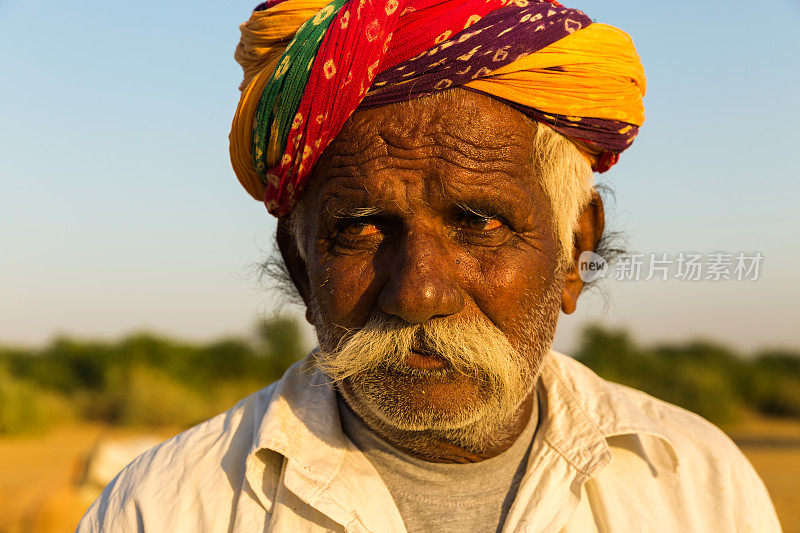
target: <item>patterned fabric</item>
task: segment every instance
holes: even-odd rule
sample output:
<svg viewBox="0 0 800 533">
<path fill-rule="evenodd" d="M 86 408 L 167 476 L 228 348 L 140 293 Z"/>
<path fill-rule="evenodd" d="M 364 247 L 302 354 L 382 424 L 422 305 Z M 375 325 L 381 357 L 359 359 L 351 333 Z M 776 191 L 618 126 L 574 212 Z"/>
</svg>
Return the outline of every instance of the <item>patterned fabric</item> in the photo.
<svg viewBox="0 0 800 533">
<path fill-rule="evenodd" d="M 631 40 L 623 31 L 593 22 L 583 13 L 546 0 L 385 0 L 337 0 L 327 5 L 315 0 L 271 0 L 258 6 L 248 23 L 243 25 L 237 56 L 245 71 L 242 95 L 231 133 L 231 156 L 237 176 L 251 195 L 265 201 L 268 211 L 277 216 L 288 214 L 299 196 L 317 159 L 357 108 L 382 106 L 458 86 L 493 96 L 575 140 L 577 145 L 596 156 L 595 170 L 605 171 L 633 140 L 643 119 L 644 74 Z"/>
<path fill-rule="evenodd" d="M 253 134 L 253 158 L 255 166 L 261 175 L 265 175 L 265 159 L 275 161 L 286 144 L 289 130 L 293 123 L 313 64 L 322 40 L 335 16 L 348 0 L 336 0 L 326 6 L 310 20 L 303 24 L 282 55 L 269 83 L 261 98 L 257 109 Z"/>
<path fill-rule="evenodd" d="M 541 49 L 590 24 L 591 20 L 580 11 L 554 7 L 550 2 L 538 2 L 513 4 L 493 11 L 469 28 L 445 40 L 441 38 L 450 36 L 449 32 L 441 34 L 434 42 L 439 44 L 391 69 L 384 70 L 375 80 L 371 91 L 362 103 L 367 107 L 378 106 L 422 96 L 455 86 L 463 85 L 474 79 L 484 77 L 518 59 Z"/>
</svg>

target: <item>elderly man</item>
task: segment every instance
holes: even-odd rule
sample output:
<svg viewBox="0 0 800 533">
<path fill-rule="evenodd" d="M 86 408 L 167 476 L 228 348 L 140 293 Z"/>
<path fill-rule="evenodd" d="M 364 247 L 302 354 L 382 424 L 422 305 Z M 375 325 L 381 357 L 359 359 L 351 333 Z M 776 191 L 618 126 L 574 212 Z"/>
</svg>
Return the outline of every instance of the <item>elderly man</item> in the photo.
<svg viewBox="0 0 800 533">
<path fill-rule="evenodd" d="M 274 0 L 259 6 L 243 29 L 237 56 L 246 73 L 231 136 L 231 157 L 241 184 L 279 218 L 277 241 L 287 271 L 318 334 L 320 347 L 278 381 L 221 415 L 170 440 L 136 460 L 113 481 L 85 517 L 78 530 L 221 531 L 776 531 L 780 529 L 765 488 L 745 458 L 720 431 L 696 416 L 632 390 L 606 382 L 575 361 L 550 351 L 559 312 L 572 313 L 584 286 L 575 263 L 582 252 L 597 250 L 604 230 L 603 203 L 592 187 L 592 170 L 606 171 L 633 139 L 643 120 L 644 75 L 628 35 L 551 1 L 456 0 Z"/>
</svg>

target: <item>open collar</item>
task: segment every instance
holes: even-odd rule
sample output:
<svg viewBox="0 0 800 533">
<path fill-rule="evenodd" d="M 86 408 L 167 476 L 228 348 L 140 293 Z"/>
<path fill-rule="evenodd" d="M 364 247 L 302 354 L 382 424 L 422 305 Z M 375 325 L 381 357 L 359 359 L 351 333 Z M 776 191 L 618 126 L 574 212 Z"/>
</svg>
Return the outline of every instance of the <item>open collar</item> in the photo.
<svg viewBox="0 0 800 533">
<path fill-rule="evenodd" d="M 278 384 L 255 435 L 248 461 L 252 461 L 265 450 L 275 452 L 286 458 L 283 482 L 286 487 L 306 503 L 352 531 L 404 531 L 403 521 L 386 486 L 372 465 L 344 435 L 339 415 L 335 390 L 329 378 L 315 366 L 313 352 L 288 371 Z M 273 502 L 267 500 L 265 508 L 269 509 Z"/>
</svg>

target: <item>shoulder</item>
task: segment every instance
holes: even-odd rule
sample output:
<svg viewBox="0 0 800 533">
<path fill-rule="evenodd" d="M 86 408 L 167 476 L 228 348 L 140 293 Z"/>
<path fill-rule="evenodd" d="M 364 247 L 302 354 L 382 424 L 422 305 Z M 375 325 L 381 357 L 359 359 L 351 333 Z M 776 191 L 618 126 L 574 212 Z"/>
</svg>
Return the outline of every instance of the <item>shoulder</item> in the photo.
<svg viewBox="0 0 800 533">
<path fill-rule="evenodd" d="M 636 484 L 629 469 L 633 449 L 646 467 L 642 482 L 650 486 L 661 484 L 661 488 L 676 505 L 684 506 L 685 511 L 704 506 L 732 519 L 740 526 L 746 523 L 761 523 L 767 531 L 779 528 L 772 503 L 763 483 L 746 457 L 730 438 L 713 424 L 696 414 L 653 397 L 641 391 L 605 380 L 578 361 L 565 355 L 554 353 L 552 359 L 556 374 L 573 393 L 576 400 L 594 421 L 611 446 L 616 465 L 612 464 L 611 472 L 621 472 L 624 484 L 631 486 Z M 627 453 L 628 462 L 621 466 Z"/>
<path fill-rule="evenodd" d="M 278 383 L 274 383 L 242 400 L 229 410 L 171 438 L 141 455 L 120 472 L 108 485 L 83 518 L 77 531 L 136 530 L 150 529 L 144 522 L 148 520 L 160 521 L 155 530 L 167 529 L 166 524 L 180 516 L 197 516 L 200 510 L 214 512 L 215 501 L 227 501 L 226 509 L 230 512 L 230 501 L 243 482 L 245 460 L 252 446 L 255 431 L 271 400 Z"/>
<path fill-rule="evenodd" d="M 672 443 L 675 448 L 700 451 L 710 449 L 740 457 L 741 453 L 732 441 L 719 428 L 696 414 L 632 388 L 605 380 L 578 361 L 570 357 L 553 352 L 552 362 L 557 369 L 556 374 L 572 392 L 574 397 L 594 420 L 603 434 L 609 436 L 630 433 L 652 434 Z"/>
</svg>

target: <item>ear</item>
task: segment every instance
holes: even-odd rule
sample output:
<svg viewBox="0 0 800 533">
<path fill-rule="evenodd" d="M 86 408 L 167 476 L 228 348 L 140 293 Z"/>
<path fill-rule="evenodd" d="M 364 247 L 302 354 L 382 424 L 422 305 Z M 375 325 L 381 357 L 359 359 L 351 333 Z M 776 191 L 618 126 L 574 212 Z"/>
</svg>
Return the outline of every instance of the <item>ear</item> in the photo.
<svg viewBox="0 0 800 533">
<path fill-rule="evenodd" d="M 293 234 L 289 228 L 289 216 L 279 218 L 277 228 L 276 239 L 278 247 L 292 281 L 296 287 L 306 306 L 306 318 L 313 326 L 312 314 L 310 311 L 310 283 L 307 271 L 307 265 L 300 254 L 297 243 Z"/>
<path fill-rule="evenodd" d="M 564 313 L 571 314 L 576 310 L 578 298 L 584 286 L 584 282 L 580 279 L 578 260 L 581 254 L 586 251 L 595 251 L 602 235 L 605 224 L 604 209 L 602 199 L 597 192 L 593 190 L 591 199 L 582 211 L 578 218 L 574 234 L 574 244 L 572 252 L 572 262 L 565 274 L 565 281 L 562 293 L 562 309 Z"/>
</svg>

